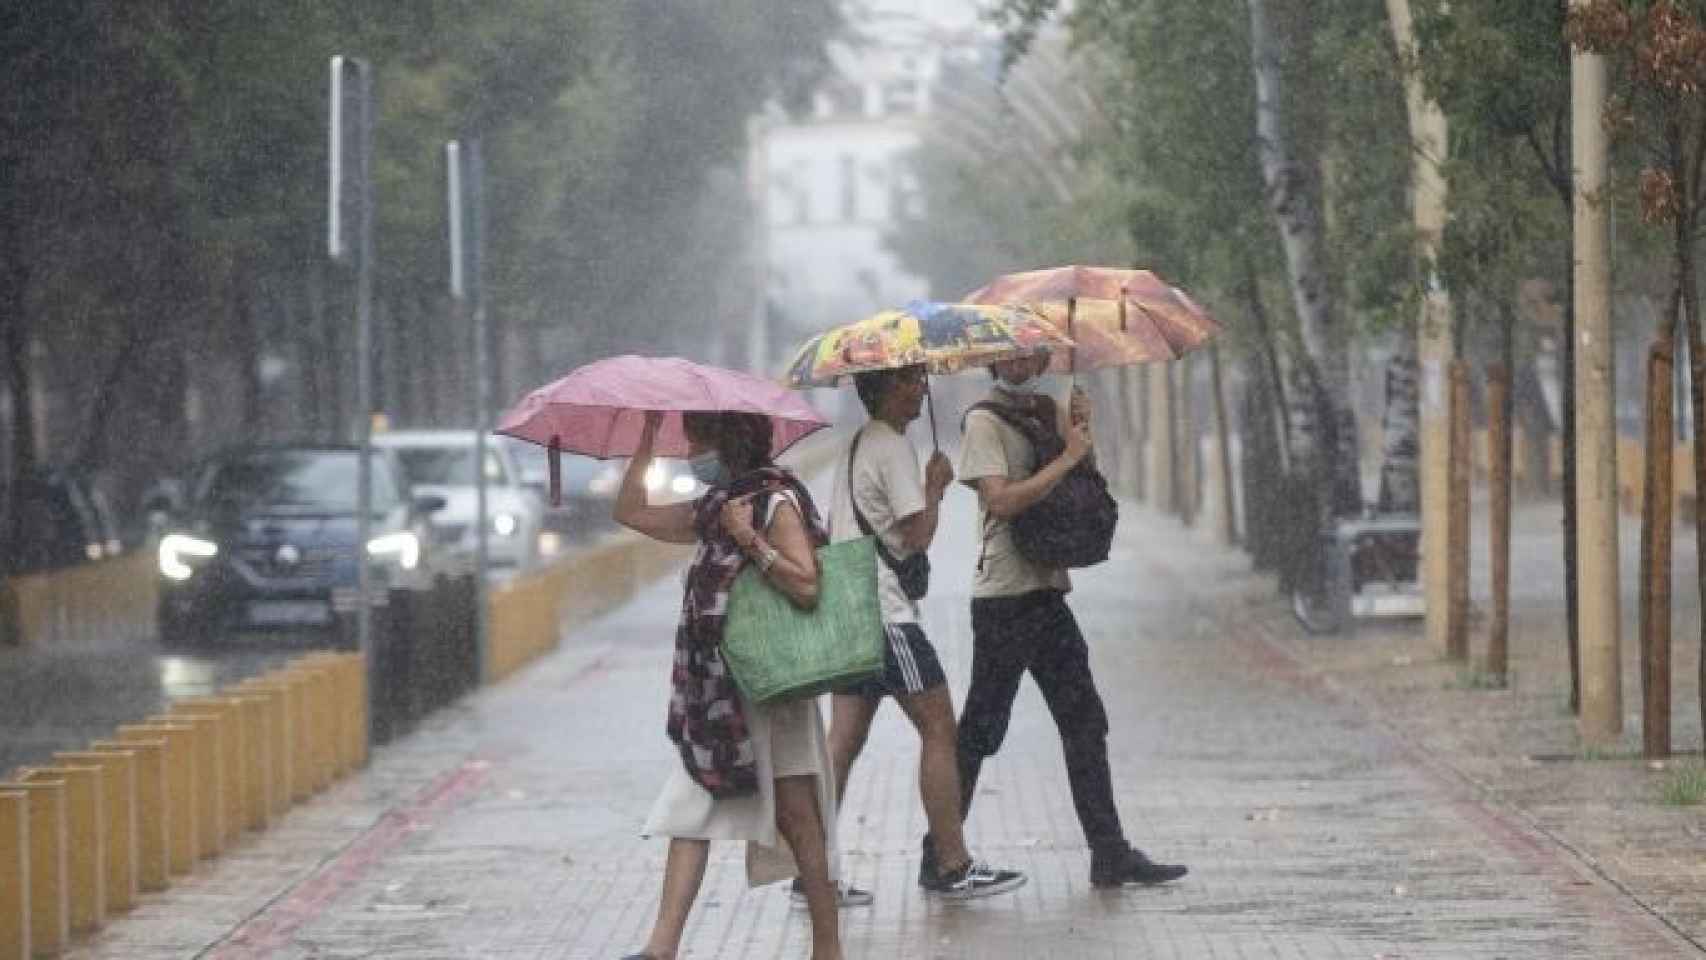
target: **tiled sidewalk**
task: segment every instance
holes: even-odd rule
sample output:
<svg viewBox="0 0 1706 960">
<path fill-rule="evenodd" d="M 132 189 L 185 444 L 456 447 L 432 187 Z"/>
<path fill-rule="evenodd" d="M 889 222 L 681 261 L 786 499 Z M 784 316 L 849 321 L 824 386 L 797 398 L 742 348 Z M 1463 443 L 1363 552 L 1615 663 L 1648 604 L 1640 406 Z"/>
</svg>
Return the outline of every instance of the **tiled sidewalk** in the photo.
<svg viewBox="0 0 1706 960">
<path fill-rule="evenodd" d="M 1323 692 L 1250 622 L 1257 610 L 1242 560 L 1180 533 L 1171 522 L 1129 508 L 1113 561 L 1080 576 L 1074 603 L 1090 639 L 1113 726 L 1114 773 L 1129 836 L 1161 858 L 1189 863 L 1193 874 L 1171 888 L 1094 892 L 1052 725 L 1034 688 L 1025 686 L 1004 751 L 987 765 L 969 834 L 978 854 L 1029 871 L 1031 883 L 1013 896 L 954 906 L 926 900 L 914 885 L 922 817 L 916 797 L 916 741 L 894 708 L 885 708 L 850 788 L 842 818 L 844 864 L 854 882 L 876 891 L 876 905 L 844 913 L 844 942 L 853 958 L 1526 958 L 1694 956 L 1698 954 L 1552 844 L 1493 811 L 1352 707 Z M 580 629 L 563 650 L 520 677 L 439 715 L 418 735 L 378 753 L 372 766 L 71 953 L 88 958 L 614 958 L 642 944 L 655 906 L 664 844 L 634 835 L 673 758 L 662 733 L 671 628 L 680 588 L 664 582 L 618 613 Z M 780 889 L 745 890 L 739 849 L 721 849 L 714 856 L 683 956 L 698 958 L 805 958 L 806 918 Z M 927 626 L 940 647 L 956 694 L 963 693 L 971 653 L 967 595 L 974 551 L 970 496 L 959 490 L 949 500 Z"/>
</svg>

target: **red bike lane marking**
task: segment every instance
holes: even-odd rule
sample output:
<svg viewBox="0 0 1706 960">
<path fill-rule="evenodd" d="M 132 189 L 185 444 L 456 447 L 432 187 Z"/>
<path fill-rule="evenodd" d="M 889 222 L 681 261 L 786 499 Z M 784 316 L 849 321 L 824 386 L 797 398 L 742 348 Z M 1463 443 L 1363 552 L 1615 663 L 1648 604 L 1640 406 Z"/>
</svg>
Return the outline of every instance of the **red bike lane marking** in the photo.
<svg viewBox="0 0 1706 960">
<path fill-rule="evenodd" d="M 412 834 L 432 826 L 436 818 L 453 808 L 484 782 L 490 763 L 473 759 L 445 773 L 417 793 L 407 804 L 389 809 L 376 822 L 331 859 L 321 864 L 310 876 L 243 923 L 211 951 L 200 955 L 206 960 L 261 960 L 277 949 L 289 945 L 298 929 L 322 916 L 338 898 L 357 883 Z"/>
</svg>

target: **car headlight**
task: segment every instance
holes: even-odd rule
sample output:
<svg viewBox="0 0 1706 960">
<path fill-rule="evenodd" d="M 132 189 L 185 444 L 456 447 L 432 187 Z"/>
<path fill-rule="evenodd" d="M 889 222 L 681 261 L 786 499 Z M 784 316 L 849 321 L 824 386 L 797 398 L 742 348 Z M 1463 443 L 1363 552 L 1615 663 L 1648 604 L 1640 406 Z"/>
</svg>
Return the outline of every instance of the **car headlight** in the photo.
<svg viewBox="0 0 1706 960">
<path fill-rule="evenodd" d="M 671 488 L 674 493 L 681 495 L 692 494 L 697 487 L 697 481 L 692 475 L 682 474 L 675 477 L 671 484 Z"/>
<path fill-rule="evenodd" d="M 161 539 L 158 549 L 158 563 L 161 574 L 169 579 L 179 581 L 188 580 L 195 572 L 194 563 L 207 560 L 217 555 L 218 547 L 216 543 L 184 534 L 170 534 Z"/>
<path fill-rule="evenodd" d="M 492 515 L 491 529 L 494 534 L 501 537 L 508 537 L 514 535 L 520 526 L 518 517 L 514 513 L 499 512 Z"/>
<path fill-rule="evenodd" d="M 553 531 L 545 531 L 538 534 L 538 549 L 541 556 L 548 558 L 554 557 L 561 552 L 563 545 L 561 534 Z"/>
<path fill-rule="evenodd" d="M 366 549 L 369 556 L 394 561 L 404 570 L 414 570 L 418 564 L 420 557 L 420 540 L 413 532 L 403 531 L 380 536 L 369 541 Z"/>
<path fill-rule="evenodd" d="M 644 485 L 648 492 L 656 492 L 663 489 L 668 478 L 666 469 L 662 463 L 654 460 L 648 467 L 644 476 Z"/>
</svg>

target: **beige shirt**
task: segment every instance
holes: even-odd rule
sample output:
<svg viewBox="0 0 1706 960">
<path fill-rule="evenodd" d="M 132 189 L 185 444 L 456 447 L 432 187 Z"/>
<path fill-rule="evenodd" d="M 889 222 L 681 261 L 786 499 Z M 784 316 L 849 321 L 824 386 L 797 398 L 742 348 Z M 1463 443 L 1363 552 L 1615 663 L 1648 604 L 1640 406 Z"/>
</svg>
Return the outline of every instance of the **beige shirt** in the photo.
<svg viewBox="0 0 1706 960">
<path fill-rule="evenodd" d="M 1043 589 L 1071 590 L 1070 578 L 1064 569 L 1034 565 L 1017 551 L 1008 521 L 990 516 L 980 490 L 978 520 L 982 543 L 979 565 L 974 578 L 973 597 L 1015 596 Z M 1005 476 L 1012 483 L 1030 478 L 1039 468 L 1032 445 L 1024 436 L 992 413 L 977 409 L 967 416 L 957 472 L 959 480 L 975 489 L 980 478 Z M 987 399 L 999 403 L 1007 399 L 998 387 Z"/>
<path fill-rule="evenodd" d="M 926 496 L 917 452 L 908 438 L 883 421 L 873 420 L 863 427 L 850 487 L 847 453 L 837 461 L 830 515 L 830 540 L 839 542 L 863 536 L 854 513 L 854 497 L 867 522 L 898 562 L 909 556 L 899 522 L 926 509 Z M 920 620 L 918 604 L 906 596 L 892 570 L 879 558 L 877 566 L 878 593 L 884 621 L 891 624 L 916 623 Z"/>
</svg>

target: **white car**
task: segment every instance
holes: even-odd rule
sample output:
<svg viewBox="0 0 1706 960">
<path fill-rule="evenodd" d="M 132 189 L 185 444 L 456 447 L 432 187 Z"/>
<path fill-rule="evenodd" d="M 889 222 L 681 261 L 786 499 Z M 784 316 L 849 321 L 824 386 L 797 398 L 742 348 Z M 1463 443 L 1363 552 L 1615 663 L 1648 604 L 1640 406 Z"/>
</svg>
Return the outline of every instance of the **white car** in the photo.
<svg viewBox="0 0 1706 960">
<path fill-rule="evenodd" d="M 374 446 L 390 451 L 401 465 L 413 495 L 431 494 L 443 497 L 446 505 L 431 516 L 434 542 L 460 564 L 471 565 L 477 553 L 477 479 L 474 469 L 477 436 L 474 430 L 396 430 L 374 435 Z M 495 573 L 524 572 L 539 563 L 539 544 L 545 506 L 535 490 L 523 484 L 511 441 L 488 434 L 484 469 L 487 481 L 488 567 Z"/>
</svg>

